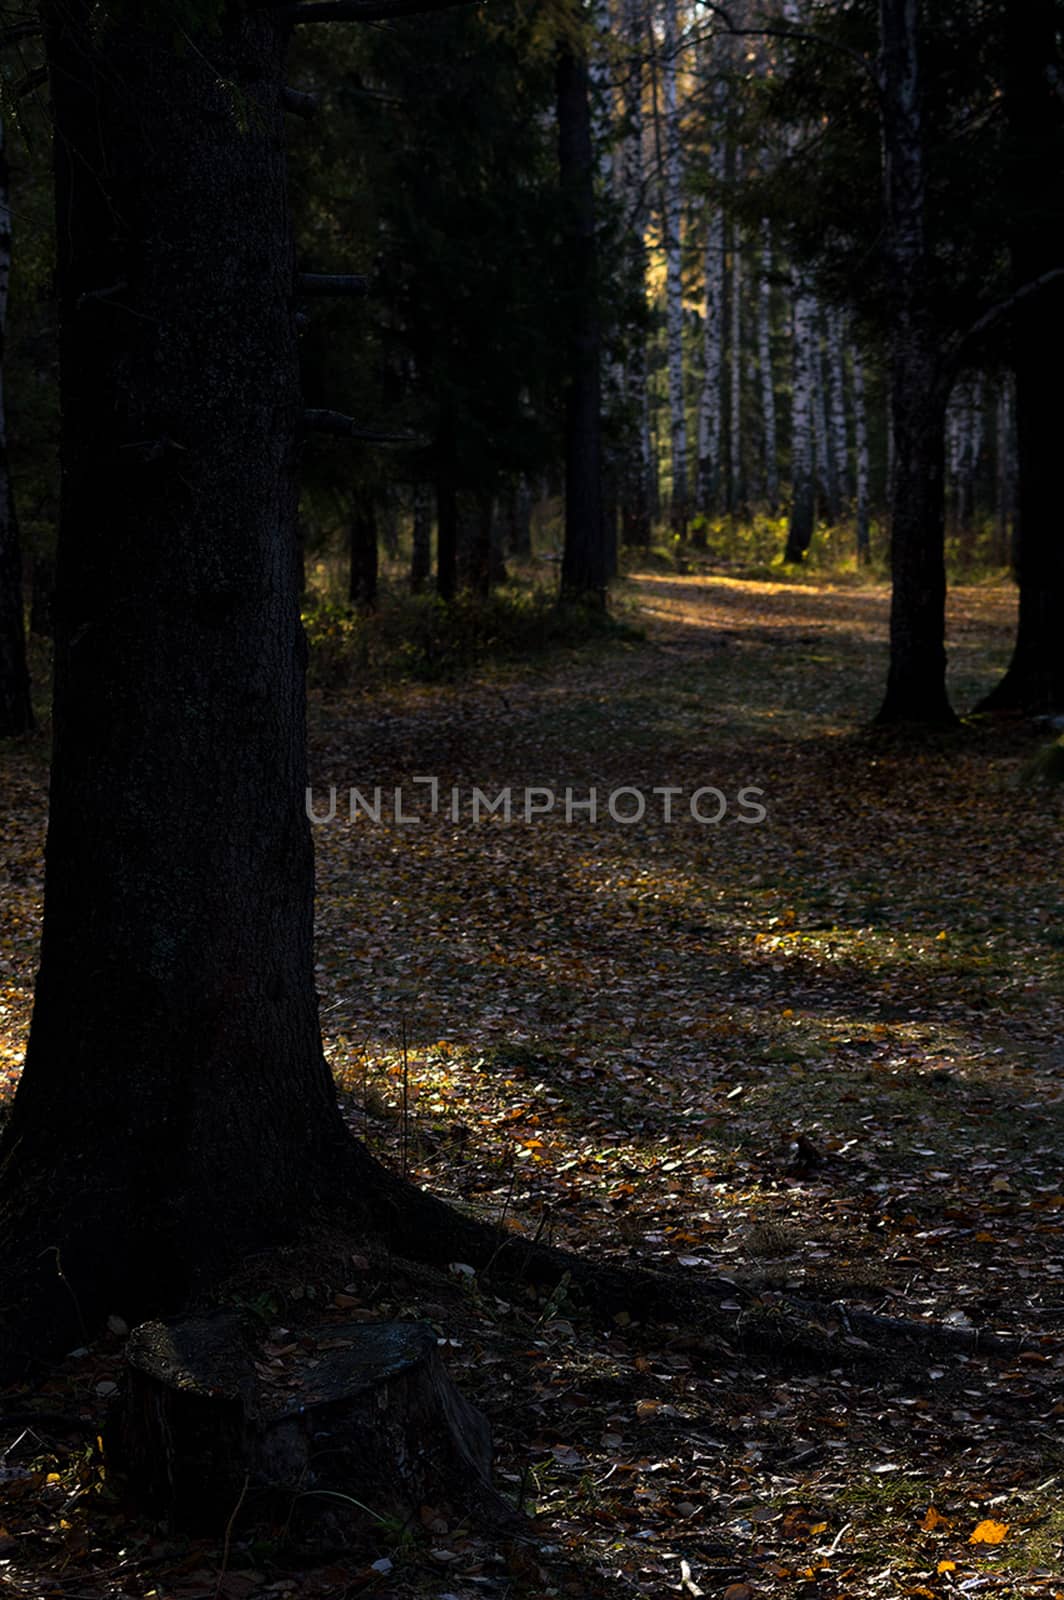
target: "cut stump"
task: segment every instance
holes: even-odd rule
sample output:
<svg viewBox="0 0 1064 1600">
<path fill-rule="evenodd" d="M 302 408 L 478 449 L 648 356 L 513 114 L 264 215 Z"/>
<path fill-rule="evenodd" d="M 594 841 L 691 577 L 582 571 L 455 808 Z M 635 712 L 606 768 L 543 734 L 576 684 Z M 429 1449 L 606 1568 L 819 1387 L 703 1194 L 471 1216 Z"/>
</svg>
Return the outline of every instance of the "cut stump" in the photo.
<svg viewBox="0 0 1064 1600">
<path fill-rule="evenodd" d="M 416 1323 L 340 1325 L 299 1332 L 269 1366 L 236 1314 L 218 1314 L 142 1324 L 127 1344 L 125 1380 L 105 1440 L 110 1461 L 124 1479 L 136 1507 L 187 1531 L 224 1528 L 238 1505 L 303 1525 L 327 1523 L 330 1539 L 382 1517 L 407 1519 L 426 1504 L 514 1530 L 525 1520 L 491 1487 L 492 1444 L 488 1421 L 456 1389 L 443 1365 L 432 1328 Z"/>
</svg>

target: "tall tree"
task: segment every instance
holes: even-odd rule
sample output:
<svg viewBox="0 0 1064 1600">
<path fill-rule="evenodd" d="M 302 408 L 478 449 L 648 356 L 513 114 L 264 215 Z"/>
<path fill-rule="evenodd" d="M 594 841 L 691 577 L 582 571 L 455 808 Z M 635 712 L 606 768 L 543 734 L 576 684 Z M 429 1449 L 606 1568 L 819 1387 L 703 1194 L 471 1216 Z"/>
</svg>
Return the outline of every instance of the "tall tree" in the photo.
<svg viewBox="0 0 1064 1600">
<path fill-rule="evenodd" d="M 932 258 L 926 229 L 927 180 L 920 79 L 919 0 L 880 0 L 881 87 L 885 243 L 890 282 L 890 408 L 895 444 L 891 513 L 892 600 L 888 683 L 879 722 L 949 723 L 955 720 L 946 692 L 944 514 L 944 440 L 946 393 L 941 331 L 933 304 Z"/>
<path fill-rule="evenodd" d="M 763 222 L 758 293 L 758 364 L 760 384 L 762 427 L 763 491 L 767 510 L 773 516 L 778 508 L 779 480 L 775 385 L 771 351 L 773 254 L 771 224 L 767 219 Z"/>
<path fill-rule="evenodd" d="M 1064 395 L 1058 382 L 1046 382 L 1046 375 L 1059 372 L 1064 358 L 1064 277 L 1057 278 L 1015 308 L 1013 327 L 1016 444 L 1018 463 L 1018 548 L 1019 616 L 1014 651 L 1006 674 L 979 709 L 1059 714 L 1064 711 L 1064 526 L 1061 516 L 1058 457 L 1064 430 Z M 1064 108 L 1061 101 L 1060 7 L 1052 0 L 1031 0 L 1024 10 L 1022 27 L 1010 16 L 1002 18 L 1000 41 L 1005 63 L 1004 81 L 1009 139 L 1004 187 L 1009 201 L 1009 245 L 1014 292 L 1064 267 Z"/>
<path fill-rule="evenodd" d="M 12 251 L 12 233 L 8 173 L 2 126 L 0 122 L 0 738 L 28 732 L 34 726 L 26 652 L 21 547 L 7 454 L 7 431 L 4 399 L 5 345 Z"/>
<path fill-rule="evenodd" d="M 598 282 L 594 174 L 588 70 L 584 48 L 574 27 L 563 34 L 557 56 L 557 104 L 559 167 L 563 198 L 566 272 L 564 280 L 567 357 L 565 376 L 565 531 L 562 570 L 562 591 L 567 597 L 597 605 L 605 604 L 609 570 L 602 497 L 601 391 L 601 341 Z"/>
<path fill-rule="evenodd" d="M 666 327 L 671 473 L 670 523 L 675 534 L 685 537 L 689 515 L 688 456 L 684 353 L 684 323 L 682 261 L 682 198 L 683 170 L 680 113 L 677 86 L 679 46 L 677 20 L 677 0 L 662 0 L 663 36 L 661 75 L 663 106 L 661 196 L 660 209 L 666 268 Z"/>
</svg>

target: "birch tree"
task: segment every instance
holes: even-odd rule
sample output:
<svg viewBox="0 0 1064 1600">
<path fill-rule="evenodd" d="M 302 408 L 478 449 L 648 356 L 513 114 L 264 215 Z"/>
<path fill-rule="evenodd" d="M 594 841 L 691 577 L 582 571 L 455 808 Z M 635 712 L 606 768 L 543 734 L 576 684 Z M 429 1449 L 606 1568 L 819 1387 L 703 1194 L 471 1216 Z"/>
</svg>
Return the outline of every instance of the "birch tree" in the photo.
<svg viewBox="0 0 1064 1600">
<path fill-rule="evenodd" d="M 725 112 L 725 85 L 718 60 L 708 67 L 714 74 L 710 100 L 708 171 L 710 182 L 703 277 L 704 285 L 703 368 L 698 410 L 697 510 L 704 520 L 716 515 L 720 506 L 722 428 L 721 424 L 725 299 L 725 223 L 721 200 L 726 173 Z"/>
<path fill-rule="evenodd" d="M 814 471 L 813 408 L 815 328 L 817 305 L 804 272 L 800 269 L 795 273 L 792 320 L 791 505 L 785 559 L 791 563 L 803 560 L 811 544 L 814 530 L 816 501 Z"/>
<path fill-rule="evenodd" d="M 762 225 L 761 239 L 760 274 L 758 284 L 758 364 L 761 396 L 763 485 L 765 504 L 770 514 L 774 515 L 777 509 L 779 494 L 779 474 L 777 452 L 776 404 L 771 352 L 772 282 L 773 254 L 771 223 L 766 219 Z"/>
<path fill-rule="evenodd" d="M 832 306 L 827 309 L 827 362 L 830 396 L 830 432 L 838 510 L 841 515 L 851 498 L 849 475 L 849 446 L 846 409 L 846 382 L 843 327 L 843 314 L 840 308 Z"/>
<path fill-rule="evenodd" d="M 729 509 L 733 517 L 739 516 L 744 503 L 742 416 L 742 381 L 743 359 L 742 336 L 742 238 L 740 225 L 737 219 L 732 226 L 730 304 L 731 308 L 730 349 L 729 475 Z"/>
<path fill-rule="evenodd" d="M 856 505 L 856 552 L 858 565 L 867 565 L 870 559 L 870 458 L 866 398 L 864 362 L 859 346 L 853 344 L 851 352 L 855 447 Z"/>
</svg>

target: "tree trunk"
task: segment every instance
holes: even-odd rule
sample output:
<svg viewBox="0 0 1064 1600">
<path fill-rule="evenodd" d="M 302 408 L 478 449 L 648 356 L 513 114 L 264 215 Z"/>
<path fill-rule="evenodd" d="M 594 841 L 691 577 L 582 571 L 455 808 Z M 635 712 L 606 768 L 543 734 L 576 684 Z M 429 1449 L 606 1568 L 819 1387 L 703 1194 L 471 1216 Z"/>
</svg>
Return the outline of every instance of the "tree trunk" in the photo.
<svg viewBox="0 0 1064 1600">
<path fill-rule="evenodd" d="M 866 566 L 870 559 L 870 458 L 867 419 L 864 365 L 862 352 L 854 344 L 851 354 L 853 390 L 856 469 L 856 555 L 858 566 Z"/>
<path fill-rule="evenodd" d="M 32 563 L 32 589 L 30 615 L 30 632 L 37 636 L 50 639 L 54 637 L 55 562 L 51 555 L 36 554 Z"/>
<path fill-rule="evenodd" d="M 62 474 L 56 618 L 55 725 L 41 958 L 26 1064 L 0 1150 L 0 1278 L 9 1316 L 0 1356 L 81 1338 L 105 1314 L 176 1302 L 193 1278 L 293 1230 L 328 1186 L 337 1150 L 348 1146 L 320 1043 L 314 982 L 312 844 L 306 809 L 304 666 L 295 536 L 297 432 L 301 413 L 281 98 L 285 25 L 270 8 L 228 15 L 195 46 L 75 1 L 47 12 L 46 43 L 55 120 Z"/>
<path fill-rule="evenodd" d="M 624 103 L 625 131 L 622 166 L 624 193 L 624 238 L 631 292 L 643 310 L 646 296 L 646 210 L 643 141 L 643 58 L 645 31 L 641 0 L 624 0 Z M 650 446 L 646 333 L 641 317 L 627 332 L 624 388 L 626 407 L 625 434 L 620 487 L 621 537 L 624 545 L 648 548 L 651 538 Z"/>
<path fill-rule="evenodd" d="M 1064 713 L 1064 533 L 1061 514 L 1059 456 L 1064 430 L 1064 394 L 1055 378 L 1064 360 L 1064 288 L 1057 282 L 1017 309 L 1013 325 L 1018 502 L 1017 574 L 1019 585 L 1019 619 L 1013 655 L 1005 676 L 978 709 L 1020 711 L 1030 714 Z M 1033 0 L 1025 9 L 1023 27 L 1005 29 L 1006 104 L 1013 156 L 1009 176 L 1013 211 L 1010 242 L 1012 277 L 1017 287 L 1064 262 L 1064 208 L 1062 204 L 1061 106 L 1057 70 L 1057 9 L 1052 0 Z"/>
<path fill-rule="evenodd" d="M 942 356 L 930 295 L 930 264 L 925 225 L 926 182 L 918 70 L 918 0 L 880 0 L 885 236 L 894 297 L 890 344 L 890 405 L 894 443 L 891 521 L 892 594 L 889 673 L 885 699 L 877 718 L 882 723 L 948 724 L 955 720 L 946 692 L 944 519 L 946 398 Z"/>
<path fill-rule="evenodd" d="M 995 564 L 1000 567 L 1013 566 L 1014 560 L 1015 487 L 1011 384 L 1010 376 L 1006 374 L 999 381 L 996 400 L 995 479 L 996 505 Z"/>
<path fill-rule="evenodd" d="M 352 510 L 349 528 L 349 578 L 348 593 L 350 602 L 361 609 L 374 609 L 377 600 L 379 556 L 377 508 L 372 498 L 367 497 L 360 500 Z"/>
<path fill-rule="evenodd" d="M 437 595 L 446 602 L 452 601 L 457 594 L 458 573 L 459 518 L 454 436 L 450 424 L 445 420 L 438 431 L 435 456 L 435 494 L 437 514 Z"/>
<path fill-rule="evenodd" d="M 412 548 L 410 578 L 411 594 L 421 594 L 428 583 L 431 569 L 432 497 L 428 484 L 417 484 L 414 493 L 412 527 Z"/>
<path fill-rule="evenodd" d="M 672 482 L 670 505 L 670 522 L 673 532 L 683 539 L 686 535 L 689 512 L 688 459 L 683 338 L 684 319 L 681 244 L 682 222 L 682 151 L 677 86 L 677 62 L 678 48 L 676 0 L 663 0 L 664 48 L 662 65 L 663 131 L 663 165 L 661 189 L 662 238 L 666 262 L 666 334 Z"/>
<path fill-rule="evenodd" d="M 745 501 L 745 488 L 743 472 L 742 407 L 742 269 L 740 224 L 736 220 L 732 229 L 731 270 L 730 381 L 729 446 L 729 510 L 732 517 L 737 519 L 742 513 Z"/>
<path fill-rule="evenodd" d="M 7 455 L 7 431 L 4 405 L 5 345 L 6 320 L 11 267 L 12 238 L 7 165 L 3 139 L 3 126 L 0 122 L 0 738 L 23 734 L 34 727 L 26 653 L 21 550 Z"/>
<path fill-rule="evenodd" d="M 843 327 L 843 312 L 836 307 L 829 307 L 827 314 L 827 357 L 830 397 L 830 424 L 831 446 L 839 515 L 843 514 L 851 499 L 849 475 L 849 449 L 845 397 L 845 373 Z"/>
<path fill-rule="evenodd" d="M 814 347 L 816 316 L 816 299 L 810 294 L 803 274 L 798 274 L 793 311 L 793 371 L 791 428 L 791 509 L 785 558 L 789 563 L 803 560 L 811 544 L 815 525 L 815 487 L 813 471 L 813 386 L 815 378 Z"/>
<path fill-rule="evenodd" d="M 566 598 L 604 606 L 609 576 L 602 499 L 600 340 L 598 308 L 593 159 L 587 64 L 568 43 L 560 47 L 556 74 L 559 146 L 559 172 L 566 215 L 567 373 L 565 412 L 565 533 L 561 586 Z"/>
<path fill-rule="evenodd" d="M 831 526 L 836 526 L 840 518 L 838 485 L 832 437 L 828 425 L 828 388 L 825 380 L 824 359 L 820 332 L 821 310 L 818 302 L 816 316 L 816 330 L 812 341 L 813 387 L 813 409 L 816 473 L 821 495 L 823 519 Z"/>
<path fill-rule="evenodd" d="M 714 90 L 715 119 L 710 133 L 709 172 L 711 187 L 704 262 L 703 380 L 699 398 L 698 429 L 697 512 L 705 521 L 715 516 L 720 510 L 722 387 L 724 336 L 725 280 L 725 226 L 720 194 L 725 179 L 726 153 L 722 123 L 721 91 L 718 85 Z"/>
<path fill-rule="evenodd" d="M 773 260 L 771 226 L 767 219 L 762 225 L 761 271 L 758 286 L 758 360 L 761 396 L 763 481 L 765 506 L 771 516 L 776 514 L 779 496 L 779 477 L 777 455 L 776 401 L 771 354 L 771 280 Z"/>
</svg>

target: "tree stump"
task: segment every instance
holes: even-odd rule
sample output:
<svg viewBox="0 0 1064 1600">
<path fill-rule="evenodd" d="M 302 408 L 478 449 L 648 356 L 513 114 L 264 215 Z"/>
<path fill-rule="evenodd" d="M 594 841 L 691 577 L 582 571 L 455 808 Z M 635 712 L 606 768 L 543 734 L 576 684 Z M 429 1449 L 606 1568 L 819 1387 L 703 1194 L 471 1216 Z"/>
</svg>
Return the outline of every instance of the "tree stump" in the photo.
<svg viewBox="0 0 1064 1600">
<path fill-rule="evenodd" d="M 365 1530 L 374 1518 L 409 1518 L 425 1502 L 444 1511 L 455 1508 L 493 1526 L 516 1526 L 524 1520 L 490 1485 L 492 1441 L 487 1420 L 456 1390 L 441 1361 L 432 1328 L 416 1323 L 338 1325 L 295 1333 L 280 1360 L 267 1367 L 238 1315 L 221 1314 L 145 1324 L 134 1330 L 127 1345 L 125 1380 L 107 1431 L 106 1449 L 137 1507 L 188 1531 L 224 1528 L 237 1506 L 304 1526 L 327 1524 L 330 1539 Z"/>
</svg>

